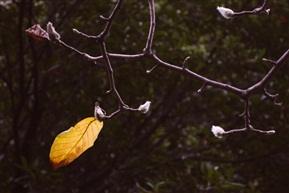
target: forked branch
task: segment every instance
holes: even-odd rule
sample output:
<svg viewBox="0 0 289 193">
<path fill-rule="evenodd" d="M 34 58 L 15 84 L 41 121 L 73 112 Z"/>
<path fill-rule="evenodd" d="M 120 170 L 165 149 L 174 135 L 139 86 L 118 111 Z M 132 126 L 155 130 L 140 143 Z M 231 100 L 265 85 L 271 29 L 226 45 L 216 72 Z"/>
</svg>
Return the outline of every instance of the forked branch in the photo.
<svg viewBox="0 0 289 193">
<path fill-rule="evenodd" d="M 272 79 L 276 73 L 283 65 L 288 64 L 289 54 L 289 49 L 277 60 L 275 61 L 267 59 L 262 59 L 265 61 L 273 64 L 271 68 L 268 72 L 262 79 L 246 89 L 241 89 L 232 85 L 210 79 L 187 68 L 190 57 L 186 57 L 181 65 L 172 64 L 164 61 L 157 56 L 152 50 L 154 34 L 156 25 L 155 5 L 153 0 L 148 0 L 150 15 L 150 26 L 145 47 L 141 53 L 131 54 L 109 53 L 107 50 L 105 40 L 111 28 L 114 19 L 121 7 L 123 0 L 119 0 L 115 6 L 109 17 L 100 16 L 107 22 L 102 32 L 96 36 L 86 34 L 75 29 L 72 30 L 77 34 L 90 39 L 96 40 L 100 49 L 102 54 L 99 56 L 91 56 L 72 47 L 61 41 L 59 36 L 54 42 L 90 60 L 94 61 L 103 60 L 106 68 L 110 84 L 110 88 L 109 92 L 112 92 L 118 101 L 119 106 L 117 110 L 108 115 L 101 108 L 97 102 L 95 106 L 95 117 L 99 119 L 109 119 L 113 117 L 117 114 L 125 110 L 143 112 L 147 112 L 150 105 L 149 101 L 137 108 L 131 108 L 124 102 L 116 87 L 113 68 L 109 59 L 115 58 L 124 59 L 135 59 L 135 58 L 151 60 L 155 65 L 146 73 L 150 73 L 158 67 L 160 67 L 185 75 L 204 84 L 197 92 L 202 92 L 208 86 L 222 90 L 225 90 L 241 98 L 244 102 L 244 112 L 240 115 L 244 117 L 244 127 L 239 129 L 234 129 L 225 131 L 216 127 L 216 132 L 218 137 L 228 135 L 234 133 L 248 131 L 252 131 L 264 134 L 272 134 L 276 132 L 274 130 L 266 131 L 256 129 L 251 125 L 250 112 L 250 100 L 253 95 L 262 91 L 266 97 L 273 101 L 275 105 L 281 105 L 276 100 L 277 95 L 273 95 L 267 92 L 265 88 Z M 262 6 L 251 11 L 234 12 L 227 8 L 218 7 L 219 12 L 227 19 L 238 16 L 252 14 L 270 13 L 267 7 L 269 0 L 264 0 Z"/>
</svg>

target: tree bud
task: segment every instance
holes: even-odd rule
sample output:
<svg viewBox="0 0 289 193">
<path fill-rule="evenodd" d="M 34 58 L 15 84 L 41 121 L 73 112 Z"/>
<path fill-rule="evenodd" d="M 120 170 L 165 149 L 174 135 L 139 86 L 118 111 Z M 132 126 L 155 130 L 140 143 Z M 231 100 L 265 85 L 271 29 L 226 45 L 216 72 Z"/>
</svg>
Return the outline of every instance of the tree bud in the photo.
<svg viewBox="0 0 289 193">
<path fill-rule="evenodd" d="M 217 9 L 224 18 L 229 19 L 233 17 L 234 15 L 234 11 L 230 9 L 222 7 L 217 6 Z"/>
<path fill-rule="evenodd" d="M 143 113 L 147 113 L 150 107 L 151 102 L 150 101 L 146 101 L 146 103 L 142 105 L 139 106 L 138 110 Z"/>
<path fill-rule="evenodd" d="M 54 25 L 50 22 L 48 22 L 47 25 L 47 31 L 49 38 L 49 40 L 55 42 L 59 42 L 60 38 L 60 35 L 58 34 L 53 26 Z"/>
</svg>

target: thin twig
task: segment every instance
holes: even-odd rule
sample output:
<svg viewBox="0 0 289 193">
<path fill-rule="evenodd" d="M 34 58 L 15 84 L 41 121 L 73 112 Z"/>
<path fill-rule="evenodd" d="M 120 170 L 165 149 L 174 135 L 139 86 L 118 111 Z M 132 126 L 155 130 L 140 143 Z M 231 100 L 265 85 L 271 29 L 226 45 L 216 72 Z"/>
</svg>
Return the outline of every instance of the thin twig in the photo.
<svg viewBox="0 0 289 193">
<path fill-rule="evenodd" d="M 184 69 L 188 68 L 186 67 L 188 66 L 186 66 L 188 61 L 190 58 L 190 56 L 187 56 L 183 62 L 182 67 Z"/>
<path fill-rule="evenodd" d="M 145 55 L 143 53 L 137 54 L 123 54 L 111 53 L 107 53 L 107 54 L 110 58 L 131 59 L 143 58 Z M 91 57 L 91 60 L 95 61 L 100 60 L 104 59 L 103 58 L 102 54 L 101 56 Z"/>
<path fill-rule="evenodd" d="M 76 53 L 86 58 L 86 59 L 93 60 L 93 57 L 86 53 L 80 51 L 73 47 L 68 45 L 64 42 L 60 40 L 59 39 L 59 44 L 64 47 L 71 50 Z"/>
<path fill-rule="evenodd" d="M 270 63 L 274 65 L 276 65 L 276 61 L 270 60 L 271 59 L 262 58 L 263 61 Z"/>
<path fill-rule="evenodd" d="M 277 102 L 277 96 L 278 98 L 279 94 L 274 94 L 274 95 L 269 93 L 266 89 L 265 87 L 263 90 L 264 91 L 264 95 L 274 103 L 274 105 L 279 107 L 282 106 L 283 103 L 281 102 Z"/>
<path fill-rule="evenodd" d="M 105 64 L 110 84 L 110 91 L 112 91 L 116 98 L 119 105 L 118 109 L 109 115 L 102 114 L 102 119 L 110 119 L 119 113 L 124 110 L 135 111 L 140 111 L 136 108 L 131 108 L 125 104 L 116 87 L 112 65 L 109 58 L 122 58 L 127 59 L 146 58 L 157 64 L 152 69 L 147 71 L 149 73 L 159 66 L 164 68 L 187 76 L 195 80 L 203 82 L 203 86 L 199 90 L 200 92 L 208 85 L 218 89 L 225 90 L 236 95 L 245 101 L 245 106 L 244 111 L 240 116 L 244 116 L 244 128 L 225 131 L 224 135 L 228 135 L 234 133 L 246 131 L 251 131 L 266 134 L 273 134 L 275 130 L 264 131 L 256 129 L 251 125 L 250 114 L 250 99 L 252 95 L 263 89 L 265 95 L 273 101 L 275 105 L 281 104 L 276 102 L 277 95 L 272 95 L 266 91 L 265 87 L 271 80 L 276 73 L 283 65 L 288 64 L 289 56 L 289 49 L 276 61 L 263 58 L 264 61 L 274 64 L 268 72 L 261 80 L 246 89 L 241 89 L 234 86 L 207 78 L 187 68 L 187 63 L 190 58 L 189 56 L 184 59 L 181 67 L 177 65 L 171 64 L 164 61 L 157 57 L 157 55 L 152 52 L 152 47 L 156 23 L 155 18 L 156 18 L 155 13 L 154 0 L 148 0 L 150 13 L 150 25 L 145 47 L 143 53 L 135 54 L 120 54 L 107 52 L 105 40 L 111 28 L 113 21 L 123 2 L 123 0 L 118 0 L 114 8 L 109 17 L 99 16 L 107 22 L 102 32 L 96 36 L 92 36 L 79 31 L 75 29 L 72 30 L 77 34 L 83 36 L 89 39 L 96 39 L 103 55 L 94 57 L 80 51 L 73 47 L 68 45 L 59 39 L 58 44 L 90 60 L 96 61 L 99 60 L 103 60 Z M 234 16 L 267 13 L 270 11 L 266 8 L 269 0 L 264 0 L 262 6 L 251 11 L 234 12 Z"/>
<path fill-rule="evenodd" d="M 78 30 L 74 28 L 73 31 L 73 32 L 77 34 L 85 37 L 89 39 L 96 39 L 99 37 L 95 36 L 89 35 L 79 31 Z"/>
<path fill-rule="evenodd" d="M 109 92 L 112 91 L 115 95 L 117 99 L 119 104 L 119 108 L 118 111 L 122 110 L 123 108 L 123 107 L 127 106 L 124 102 L 119 93 L 116 87 L 114 79 L 113 70 L 108 54 L 107 55 L 106 45 L 104 41 L 111 27 L 113 19 L 116 15 L 116 14 L 120 9 L 123 0 L 119 0 L 112 12 L 107 21 L 107 23 L 104 29 L 97 37 L 98 43 L 101 50 L 102 54 L 104 60 L 108 75 L 110 84 L 110 88 Z M 118 113 L 117 111 L 117 113 L 113 113 L 113 116 Z"/>
<path fill-rule="evenodd" d="M 123 0 L 118 0 L 117 4 L 116 5 L 111 13 L 112 14 L 108 17 L 110 18 L 106 18 L 107 22 L 107 23 L 104 29 L 98 36 L 98 38 L 104 40 L 106 36 L 107 36 L 112 25 L 113 20 L 117 13 L 120 9 L 123 2 Z"/>
<path fill-rule="evenodd" d="M 199 93 L 203 92 L 207 85 L 207 81 L 206 83 L 205 81 L 201 88 L 196 91 Z"/>
<path fill-rule="evenodd" d="M 270 9 L 266 9 L 267 5 L 269 1 L 270 0 L 264 0 L 264 1 L 261 7 L 255 8 L 254 10 L 250 11 L 246 11 L 234 12 L 233 16 L 235 17 L 237 16 L 246 15 L 261 14 L 265 14 L 269 15 L 269 13 Z"/>
<path fill-rule="evenodd" d="M 269 83 L 272 78 L 277 72 L 280 68 L 286 64 L 288 65 L 289 64 L 288 59 L 289 61 L 289 48 L 276 62 L 276 63 L 266 75 L 258 82 L 247 89 L 248 95 L 252 95 L 252 93 L 254 93 L 259 90 L 265 88 L 265 86 Z"/>
<path fill-rule="evenodd" d="M 150 74 L 148 73 L 150 73 L 158 67 L 158 64 L 156 64 L 156 65 L 151 68 L 151 69 L 146 71 L 146 73 Z"/>
<path fill-rule="evenodd" d="M 146 46 L 144 49 L 144 53 L 149 55 L 150 53 L 151 55 L 152 49 L 151 51 L 152 45 L 152 44 L 154 36 L 155 28 L 156 24 L 155 19 L 155 15 L 154 0 L 148 0 L 149 4 L 150 12 L 150 25 L 149 34 L 147 39 Z"/>
</svg>

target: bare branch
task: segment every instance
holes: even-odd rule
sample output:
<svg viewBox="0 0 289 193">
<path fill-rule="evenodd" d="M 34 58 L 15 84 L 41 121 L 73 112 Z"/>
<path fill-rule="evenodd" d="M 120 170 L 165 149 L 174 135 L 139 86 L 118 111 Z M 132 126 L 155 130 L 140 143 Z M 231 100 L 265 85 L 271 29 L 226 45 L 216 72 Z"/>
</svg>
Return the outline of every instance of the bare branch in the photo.
<svg viewBox="0 0 289 193">
<path fill-rule="evenodd" d="M 200 89 L 197 90 L 198 94 L 199 93 L 203 92 L 207 85 L 207 82 L 205 82 Z"/>
<path fill-rule="evenodd" d="M 186 66 L 188 61 L 190 58 L 190 56 L 187 56 L 183 62 L 182 68 L 184 69 L 188 68 Z"/>
<path fill-rule="evenodd" d="M 155 19 L 155 15 L 154 0 L 148 0 L 149 4 L 150 12 L 150 25 L 149 34 L 147 39 L 146 46 L 143 51 L 144 51 L 145 54 L 151 54 L 152 50 L 151 51 L 152 45 L 154 34 L 156 24 Z"/>
<path fill-rule="evenodd" d="M 262 58 L 263 61 L 270 63 L 274 65 L 276 65 L 276 61 L 270 60 L 271 59 Z"/>
<path fill-rule="evenodd" d="M 235 133 L 244 132 L 251 131 L 261 134 L 270 135 L 275 134 L 275 130 L 271 130 L 265 131 L 252 128 L 253 129 L 249 130 L 246 128 L 243 128 L 239 129 L 234 129 L 227 131 L 226 131 L 221 135 L 223 136 L 227 136 Z"/>
<path fill-rule="evenodd" d="M 145 55 L 143 53 L 139 54 L 121 54 L 111 53 L 107 53 L 107 55 L 111 58 L 119 58 L 128 59 L 132 59 L 143 58 Z M 91 60 L 95 61 L 100 60 L 104 59 L 103 58 L 103 56 L 98 56 L 94 57 L 91 57 Z"/>
<path fill-rule="evenodd" d="M 86 53 L 80 51 L 73 47 L 68 45 L 64 42 L 61 40 L 59 40 L 59 44 L 64 47 L 71 50 L 76 53 L 86 58 L 86 59 L 93 60 L 93 57 Z"/>
<path fill-rule="evenodd" d="M 255 8 L 254 10 L 250 11 L 246 11 L 234 12 L 233 16 L 235 17 L 236 16 L 246 15 L 259 14 L 265 14 L 269 15 L 270 9 L 266 9 L 267 5 L 269 1 L 270 0 L 264 0 L 264 1 L 261 7 Z"/>
<path fill-rule="evenodd" d="M 264 89 L 264 95 L 274 103 L 274 105 L 279 107 L 282 106 L 283 103 L 281 102 L 277 102 L 277 100 L 278 94 L 274 94 L 274 95 L 269 93 L 266 89 L 265 87 Z"/>
<path fill-rule="evenodd" d="M 149 58 L 154 61 L 158 63 L 161 66 L 165 68 L 188 76 L 196 80 L 198 80 L 202 82 L 206 82 L 207 85 L 210 85 L 216 88 L 223 89 L 221 90 L 226 90 L 230 92 L 235 94 L 240 97 L 243 97 L 245 90 L 240 89 L 236 87 L 226 84 L 216 81 L 209 79 L 201 75 L 187 69 L 186 68 L 184 69 L 181 67 L 165 62 L 160 59 L 154 54 L 152 54 Z"/>
<path fill-rule="evenodd" d="M 96 40 L 101 51 L 101 56 L 91 56 L 72 47 L 60 40 L 60 35 L 52 28 L 50 28 L 49 38 L 45 37 L 45 33 L 40 33 L 40 38 L 45 38 L 86 58 L 93 61 L 103 60 L 106 68 L 110 85 L 109 92 L 112 92 L 116 98 L 118 103 L 118 109 L 107 116 L 104 111 L 100 108 L 97 102 L 95 106 L 95 117 L 102 119 L 108 119 L 112 118 L 119 113 L 125 110 L 132 111 L 140 111 L 140 108 L 131 108 L 124 102 L 116 87 L 113 68 L 110 60 L 111 58 L 130 59 L 150 59 L 155 65 L 146 73 L 150 73 L 159 66 L 169 70 L 185 75 L 195 80 L 202 82 L 203 86 L 197 92 L 202 92 L 208 85 L 221 90 L 225 90 L 241 98 L 244 102 L 244 112 L 239 116 L 243 116 L 244 120 L 244 128 L 231 130 L 227 131 L 223 131 L 222 135 L 227 135 L 240 132 L 251 131 L 263 134 L 272 134 L 276 132 L 274 130 L 264 131 L 256 129 L 251 125 L 250 114 L 250 97 L 258 92 L 263 91 L 265 96 L 274 102 L 275 106 L 279 106 L 283 103 L 277 103 L 276 99 L 278 95 L 273 95 L 267 92 L 265 88 L 268 83 L 269 83 L 280 68 L 289 63 L 289 49 L 276 61 L 263 58 L 263 61 L 274 64 L 268 72 L 261 80 L 246 89 L 242 89 L 222 82 L 210 79 L 187 68 L 187 64 L 190 57 L 186 57 L 181 65 L 177 65 L 171 64 L 162 60 L 152 51 L 153 41 L 156 23 L 155 7 L 154 0 L 148 0 L 150 15 L 150 25 L 145 47 L 142 53 L 130 54 L 109 53 L 107 50 L 105 40 L 111 28 L 114 18 L 122 6 L 123 0 L 118 0 L 114 8 L 109 17 L 100 16 L 100 18 L 106 21 L 106 24 L 102 32 L 96 36 L 89 35 L 79 31 L 77 29 L 73 29 L 74 33 L 90 39 Z M 264 0 L 262 6 L 251 11 L 247 11 L 235 12 L 227 8 L 219 7 L 217 8 L 224 17 L 228 19 L 236 16 L 252 14 L 262 14 L 264 13 L 269 14 L 269 9 L 266 8 L 268 4 L 269 0 Z M 33 30 L 28 33 L 36 33 Z"/>
<path fill-rule="evenodd" d="M 75 33 L 78 35 L 84 36 L 85 37 L 89 39 L 96 39 L 99 37 L 95 36 L 89 35 L 79 31 L 78 30 L 74 28 L 73 31 Z"/>
<path fill-rule="evenodd" d="M 148 74 L 152 72 L 152 71 L 158 67 L 158 64 L 156 64 L 156 65 L 151 68 L 151 69 L 146 71 L 147 74 L 148 72 Z"/>
<path fill-rule="evenodd" d="M 262 80 L 261 80 L 257 83 L 247 89 L 248 95 L 252 95 L 252 93 L 254 93 L 261 89 L 262 89 L 269 83 L 272 78 L 280 68 L 286 64 L 288 65 L 289 63 L 288 58 L 289 60 L 289 48 L 276 62 L 276 63 L 271 69 L 263 78 Z"/>
<path fill-rule="evenodd" d="M 221 7 L 217 6 L 217 9 L 224 18 L 229 19 L 235 17 L 236 17 L 244 15 L 261 14 L 265 14 L 269 15 L 270 11 L 270 9 L 266 9 L 267 5 L 269 1 L 270 0 L 264 0 L 264 1 L 261 7 L 255 8 L 254 10 L 248 11 L 245 10 L 245 11 L 236 12 L 231 9 L 223 7 Z"/>
<path fill-rule="evenodd" d="M 103 31 L 98 35 L 97 39 L 101 39 L 104 40 L 106 36 L 107 36 L 110 29 L 112 25 L 113 20 L 117 13 L 120 9 L 123 2 L 123 0 L 118 0 L 117 4 L 116 5 L 111 13 L 112 14 L 108 17 L 110 18 L 106 18 L 104 19 L 108 22 L 107 23 Z"/>
</svg>

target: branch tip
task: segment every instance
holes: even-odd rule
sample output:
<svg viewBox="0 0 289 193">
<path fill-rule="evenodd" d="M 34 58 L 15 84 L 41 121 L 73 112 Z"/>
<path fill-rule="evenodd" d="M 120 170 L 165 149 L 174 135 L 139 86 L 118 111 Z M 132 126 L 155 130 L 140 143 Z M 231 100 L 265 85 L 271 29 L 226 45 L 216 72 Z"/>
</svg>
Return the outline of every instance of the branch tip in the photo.
<svg viewBox="0 0 289 193">
<path fill-rule="evenodd" d="M 75 28 L 71 29 L 73 30 L 73 32 L 79 35 L 81 33 Z"/>
<path fill-rule="evenodd" d="M 246 112 L 245 111 L 238 116 L 241 117 L 242 117 L 246 115 Z"/>
<path fill-rule="evenodd" d="M 265 131 L 257 129 L 254 129 L 253 127 L 252 131 L 262 134 L 269 135 L 275 134 L 275 130 L 271 130 Z"/>
<path fill-rule="evenodd" d="M 103 15 L 101 15 L 99 16 L 99 17 L 104 20 L 107 21 L 111 18 L 104 17 Z"/>
<path fill-rule="evenodd" d="M 182 69 L 183 67 L 183 70 L 187 68 L 186 66 L 188 61 L 190 58 L 190 56 L 187 56 L 183 62 Z"/>
<path fill-rule="evenodd" d="M 276 107 L 280 107 L 284 104 L 281 102 L 277 102 L 277 97 L 279 96 L 278 92 L 277 94 L 270 94 L 264 87 L 263 92 L 264 90 L 264 95 L 273 102 L 273 103 Z"/>
<path fill-rule="evenodd" d="M 262 58 L 262 62 L 263 61 L 276 65 L 276 61 L 270 60 L 271 59 Z"/>
<path fill-rule="evenodd" d="M 207 82 L 205 82 L 200 89 L 197 90 L 197 93 L 199 93 L 203 92 L 207 85 Z"/>
<path fill-rule="evenodd" d="M 158 67 L 158 64 L 156 64 L 156 65 L 151 68 L 151 69 L 146 71 L 147 74 L 149 74 Z"/>
<path fill-rule="evenodd" d="M 283 106 L 283 102 L 274 102 L 274 105 L 277 107 L 282 107 Z"/>
</svg>

